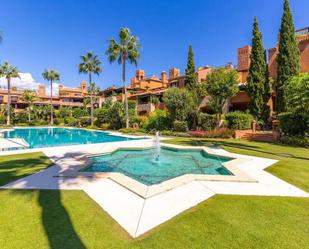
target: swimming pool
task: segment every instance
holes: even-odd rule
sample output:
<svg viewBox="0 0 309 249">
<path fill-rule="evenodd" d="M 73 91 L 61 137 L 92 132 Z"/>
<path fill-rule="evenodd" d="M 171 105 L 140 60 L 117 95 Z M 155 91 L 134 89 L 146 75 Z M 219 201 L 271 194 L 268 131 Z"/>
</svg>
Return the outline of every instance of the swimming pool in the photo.
<svg viewBox="0 0 309 249">
<path fill-rule="evenodd" d="M 180 150 L 168 148 L 161 148 L 158 160 L 156 160 L 156 148 L 150 149 L 135 150 L 119 149 L 113 153 L 90 157 L 93 163 L 82 171 L 87 172 L 118 172 L 128 176 L 146 185 L 151 185 L 160 183 L 164 181 L 181 175 L 188 174 L 226 175 L 233 175 L 221 164 L 230 160 L 231 159 L 208 154 L 202 150 Z"/>
<path fill-rule="evenodd" d="M 59 146 L 84 144 L 99 143 L 133 140 L 137 138 L 128 138 L 128 137 L 112 135 L 107 132 L 104 132 L 91 130 L 75 128 L 51 128 L 43 127 L 45 128 L 37 127 L 33 128 L 16 128 L 12 130 L 6 131 L 3 132 L 5 138 L 22 138 L 29 144 L 29 148 L 38 148 Z"/>
</svg>

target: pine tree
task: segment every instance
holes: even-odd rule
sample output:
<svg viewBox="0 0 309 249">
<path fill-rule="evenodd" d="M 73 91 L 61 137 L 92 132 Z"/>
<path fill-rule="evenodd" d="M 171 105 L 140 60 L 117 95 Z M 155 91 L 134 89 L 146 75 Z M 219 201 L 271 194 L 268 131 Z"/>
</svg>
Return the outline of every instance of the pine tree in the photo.
<svg viewBox="0 0 309 249">
<path fill-rule="evenodd" d="M 290 77 L 298 74 L 300 69 L 299 66 L 299 54 L 300 54 L 297 43 L 295 35 L 295 31 L 292 14 L 290 9 L 288 0 L 284 0 L 284 10 L 281 22 L 279 38 L 279 53 L 277 59 L 278 68 L 277 69 L 277 99 L 276 104 L 278 112 L 282 112 L 285 110 L 284 97 L 284 87 L 287 81 Z"/>
<path fill-rule="evenodd" d="M 248 77 L 247 82 L 247 90 L 250 97 L 250 103 L 249 107 L 251 113 L 257 121 L 265 123 L 268 118 L 267 114 L 264 110 L 268 108 L 267 103 L 269 99 L 269 91 L 270 93 L 269 85 L 268 72 L 265 54 L 265 50 L 263 46 L 262 35 L 259 29 L 259 26 L 256 18 L 254 18 L 253 31 L 252 45 L 252 49 L 250 57 L 250 64 Z"/>
<path fill-rule="evenodd" d="M 267 61 L 266 50 L 264 50 L 265 69 L 265 79 L 264 84 L 263 101 L 262 114 L 261 118 L 264 124 L 266 124 L 269 118 L 270 114 L 270 108 L 267 104 L 271 96 L 271 83 L 268 66 Z"/>
<path fill-rule="evenodd" d="M 195 73 L 195 67 L 193 50 L 191 44 L 189 47 L 188 54 L 187 67 L 185 71 L 186 76 L 185 81 L 185 86 L 186 86 L 188 90 L 196 90 L 197 86 L 196 78 Z"/>
</svg>

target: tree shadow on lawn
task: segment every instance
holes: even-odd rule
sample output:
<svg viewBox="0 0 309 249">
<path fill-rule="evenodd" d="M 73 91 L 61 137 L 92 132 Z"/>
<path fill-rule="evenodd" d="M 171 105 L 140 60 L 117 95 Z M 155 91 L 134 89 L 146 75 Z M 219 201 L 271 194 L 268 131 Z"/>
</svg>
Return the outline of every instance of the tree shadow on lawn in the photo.
<svg viewBox="0 0 309 249">
<path fill-rule="evenodd" d="M 64 177 L 53 177 L 63 170 L 59 165 L 55 164 L 45 170 L 24 178 L 20 179 L 21 186 L 27 189 L 36 189 L 39 191 L 38 202 L 41 208 L 41 221 L 48 239 L 50 248 L 55 249 L 63 248 L 86 249 L 86 247 L 75 230 L 68 212 L 62 202 L 61 197 L 60 184 L 69 179 Z M 30 161 L 30 166 L 33 159 L 25 160 L 21 164 L 20 160 L 12 161 L 10 164 L 13 168 L 17 165 L 23 165 L 25 168 Z M 75 154 L 69 153 L 57 159 L 62 159 L 66 157 L 73 157 L 80 154 Z M 75 171 L 75 165 L 71 165 L 66 168 L 66 172 Z M 27 194 L 27 190 L 22 191 L 15 191 L 11 194 Z M 50 171 L 48 176 L 45 180 L 46 175 L 43 174 L 47 171 Z M 87 178 L 88 182 L 94 179 Z M 53 158 L 56 164 L 58 162 Z M 12 179 L 15 180 L 13 175 Z M 47 181 L 50 179 L 51 182 Z"/>
<path fill-rule="evenodd" d="M 226 147 L 230 148 L 247 150 L 271 155 L 278 157 L 287 158 L 299 159 L 304 160 L 309 160 L 309 158 L 304 157 L 294 156 L 294 155 L 289 153 L 289 154 L 283 152 L 281 153 L 279 152 L 275 153 L 270 151 L 268 147 L 265 147 L 265 149 L 262 149 L 262 146 L 249 145 L 247 144 L 236 142 L 230 142 L 227 140 L 225 141 L 221 140 L 215 141 L 217 140 L 197 139 L 193 139 L 191 140 L 179 140 L 180 145 L 181 144 L 187 144 L 195 146 L 203 146 Z M 263 143 L 266 145 L 277 145 L 274 143 L 264 142 L 260 142 L 258 143 Z M 280 145 L 283 146 L 285 145 Z M 297 147 L 292 147 L 295 148 Z"/>
<path fill-rule="evenodd" d="M 18 159 L 6 161 L 1 161 L 0 164 L 0 186 L 4 185 L 8 183 L 16 180 L 22 177 L 25 177 L 33 174 L 52 165 L 52 162 L 49 162 L 46 157 L 42 155 L 43 156 L 35 157 L 37 158 Z M 25 165 L 27 165 L 26 169 Z"/>
</svg>

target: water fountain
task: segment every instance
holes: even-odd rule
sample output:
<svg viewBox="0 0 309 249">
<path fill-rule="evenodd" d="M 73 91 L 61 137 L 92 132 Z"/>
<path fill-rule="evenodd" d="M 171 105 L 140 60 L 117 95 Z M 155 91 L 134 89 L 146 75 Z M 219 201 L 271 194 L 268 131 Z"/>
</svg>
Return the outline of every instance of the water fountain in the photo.
<svg viewBox="0 0 309 249">
<path fill-rule="evenodd" d="M 161 145 L 160 144 L 160 136 L 158 131 L 157 131 L 155 136 L 154 143 L 154 162 L 159 162 L 160 156 Z"/>
</svg>

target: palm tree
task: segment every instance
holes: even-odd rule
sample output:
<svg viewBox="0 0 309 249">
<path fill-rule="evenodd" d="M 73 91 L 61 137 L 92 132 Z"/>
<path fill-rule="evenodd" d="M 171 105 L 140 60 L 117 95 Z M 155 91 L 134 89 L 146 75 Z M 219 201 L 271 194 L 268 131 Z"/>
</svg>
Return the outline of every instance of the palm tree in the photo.
<svg viewBox="0 0 309 249">
<path fill-rule="evenodd" d="M 80 57 L 82 61 L 78 66 L 79 73 L 83 73 L 88 74 L 89 78 L 89 85 L 88 92 L 90 89 L 90 95 L 91 115 L 91 126 L 93 126 L 93 108 L 94 110 L 93 103 L 93 97 L 94 91 L 96 87 L 94 83 L 92 81 L 92 73 L 99 75 L 102 71 L 101 67 L 101 63 L 97 56 L 92 54 L 93 53 L 89 52 L 87 54 Z"/>
<path fill-rule="evenodd" d="M 129 125 L 128 102 L 127 92 L 125 80 L 126 80 L 125 74 L 126 72 L 126 63 L 127 59 L 132 65 L 133 63 L 136 67 L 138 61 L 140 57 L 139 50 L 142 47 L 139 43 L 138 38 L 132 35 L 129 29 L 124 27 L 120 29 L 119 34 L 119 42 L 113 39 L 108 41 L 109 44 L 106 53 L 109 59 L 109 62 L 112 63 L 118 60 L 118 64 L 122 64 L 122 75 L 123 85 L 125 97 L 125 108 L 126 126 L 128 129 Z"/>
<path fill-rule="evenodd" d="M 25 90 L 23 93 L 22 100 L 26 102 L 28 105 L 28 120 L 30 124 L 31 121 L 31 113 L 33 109 L 34 103 L 37 99 L 34 91 L 29 90 Z"/>
<path fill-rule="evenodd" d="M 6 111 L 7 113 L 7 124 L 9 127 L 10 123 L 11 107 L 11 79 L 14 78 L 20 78 L 18 69 L 17 68 L 17 67 L 11 65 L 7 62 L 3 62 L 5 63 L 0 67 L 0 76 L 2 76 L 6 78 L 7 80 L 8 98 Z"/>
<path fill-rule="evenodd" d="M 93 113 L 94 105 L 93 101 L 93 97 L 99 93 L 100 89 L 94 82 L 91 82 L 88 88 L 89 98 L 90 96 L 91 112 L 91 126 L 93 126 L 93 118 L 94 120 Z"/>
<path fill-rule="evenodd" d="M 50 92 L 51 90 L 50 97 L 50 124 L 53 125 L 53 105 L 52 101 L 53 95 L 53 82 L 55 81 L 59 81 L 60 79 L 60 73 L 53 69 L 45 69 L 42 75 L 44 79 L 50 81 Z"/>
</svg>

